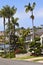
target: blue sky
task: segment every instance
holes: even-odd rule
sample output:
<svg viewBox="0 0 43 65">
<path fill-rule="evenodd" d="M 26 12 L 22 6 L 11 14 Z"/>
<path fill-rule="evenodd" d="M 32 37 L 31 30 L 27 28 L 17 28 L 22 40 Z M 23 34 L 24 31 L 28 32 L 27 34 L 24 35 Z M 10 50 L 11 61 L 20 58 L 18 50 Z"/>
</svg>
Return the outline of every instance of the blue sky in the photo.
<svg viewBox="0 0 43 65">
<path fill-rule="evenodd" d="M 39 26 L 43 24 L 43 0 L 0 0 L 0 10 L 3 6 L 7 5 L 11 6 L 15 5 L 15 6 L 17 9 L 17 11 L 15 15 L 14 16 L 14 17 L 18 17 L 19 18 L 18 23 L 19 23 L 19 27 L 24 27 L 25 28 L 32 27 L 32 22 L 30 18 L 31 13 L 30 15 L 30 13 L 27 14 L 26 15 L 24 6 L 28 4 L 30 1 L 31 5 L 33 2 L 36 2 L 36 5 L 34 11 L 34 17 L 35 15 L 34 24 L 35 26 Z M 3 19 L 0 18 L 0 31 L 3 30 Z"/>
</svg>

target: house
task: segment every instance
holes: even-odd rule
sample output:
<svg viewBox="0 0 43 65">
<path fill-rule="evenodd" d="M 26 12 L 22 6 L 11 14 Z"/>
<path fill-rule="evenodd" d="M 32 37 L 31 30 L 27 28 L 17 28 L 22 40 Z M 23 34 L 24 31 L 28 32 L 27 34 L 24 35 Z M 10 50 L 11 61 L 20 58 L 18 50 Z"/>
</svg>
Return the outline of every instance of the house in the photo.
<svg viewBox="0 0 43 65">
<path fill-rule="evenodd" d="M 33 39 L 33 34 L 32 29 L 30 33 L 30 34 L 27 35 L 25 40 L 26 44 L 26 49 L 29 49 L 29 45 L 30 43 Z M 43 28 L 41 29 L 36 29 L 38 30 L 34 32 L 35 36 L 39 36 L 40 38 L 41 47 L 43 44 Z"/>
<path fill-rule="evenodd" d="M 39 35 L 40 38 L 41 47 L 43 44 L 43 27 L 42 29 L 38 29 L 36 33 L 38 37 Z"/>
</svg>

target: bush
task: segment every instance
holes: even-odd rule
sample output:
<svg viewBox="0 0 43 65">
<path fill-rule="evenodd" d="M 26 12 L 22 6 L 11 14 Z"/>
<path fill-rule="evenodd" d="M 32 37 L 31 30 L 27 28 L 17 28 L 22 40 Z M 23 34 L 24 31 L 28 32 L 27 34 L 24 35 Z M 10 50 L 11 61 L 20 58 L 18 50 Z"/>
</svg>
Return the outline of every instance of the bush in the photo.
<svg viewBox="0 0 43 65">
<path fill-rule="evenodd" d="M 40 42 L 32 41 L 29 46 L 30 47 L 29 51 L 32 53 L 30 54 L 36 56 L 41 55 L 41 46 L 40 48 L 41 44 Z"/>
<path fill-rule="evenodd" d="M 2 54 L 2 57 L 5 58 L 15 58 L 15 53 L 13 52 L 10 53 Z"/>
<path fill-rule="evenodd" d="M 21 54 L 22 52 L 23 54 L 28 52 L 25 50 L 21 50 Z"/>
<path fill-rule="evenodd" d="M 10 58 L 15 58 L 15 53 L 13 52 L 11 52 Z"/>
<path fill-rule="evenodd" d="M 38 37 L 35 37 L 35 41 L 40 41 L 40 37 L 36 36 Z"/>
</svg>

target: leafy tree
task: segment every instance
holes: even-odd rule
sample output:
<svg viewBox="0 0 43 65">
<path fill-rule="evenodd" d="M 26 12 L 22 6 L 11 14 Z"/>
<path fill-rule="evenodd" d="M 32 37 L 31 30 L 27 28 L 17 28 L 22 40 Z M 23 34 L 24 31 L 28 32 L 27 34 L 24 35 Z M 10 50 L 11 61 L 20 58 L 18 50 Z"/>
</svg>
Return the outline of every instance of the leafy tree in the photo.
<svg viewBox="0 0 43 65">
<path fill-rule="evenodd" d="M 28 29 L 26 29 L 22 27 L 23 28 L 20 28 L 19 32 L 20 36 L 19 36 L 17 44 L 17 48 L 22 50 L 26 51 L 26 47 L 25 42 L 26 44 L 25 39 L 25 37 L 29 34 L 30 30 Z"/>
</svg>

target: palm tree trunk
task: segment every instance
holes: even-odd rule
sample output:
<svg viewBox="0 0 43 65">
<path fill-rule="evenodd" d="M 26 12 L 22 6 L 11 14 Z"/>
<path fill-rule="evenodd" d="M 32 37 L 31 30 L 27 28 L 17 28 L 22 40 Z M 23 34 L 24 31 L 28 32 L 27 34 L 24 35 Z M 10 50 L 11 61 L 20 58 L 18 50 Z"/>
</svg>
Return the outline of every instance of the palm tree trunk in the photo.
<svg viewBox="0 0 43 65">
<path fill-rule="evenodd" d="M 34 40 L 34 18 L 32 18 L 32 25 L 33 37 L 33 42 Z M 32 14 L 33 16 L 33 12 L 32 10 Z"/>
<path fill-rule="evenodd" d="M 3 18 L 4 20 L 3 24 L 4 22 L 4 53 L 6 53 L 5 42 L 5 17 Z"/>
<path fill-rule="evenodd" d="M 11 44 L 10 35 L 10 18 L 8 18 L 9 26 L 9 58 L 11 54 L 10 51 L 10 42 Z"/>
<path fill-rule="evenodd" d="M 15 48 L 15 42 L 16 44 L 15 39 L 15 23 L 14 26 L 14 46 Z M 14 50 L 15 50 L 16 49 L 14 49 Z"/>
</svg>

